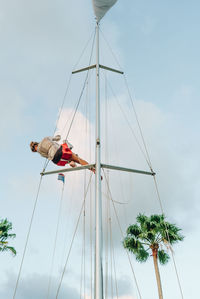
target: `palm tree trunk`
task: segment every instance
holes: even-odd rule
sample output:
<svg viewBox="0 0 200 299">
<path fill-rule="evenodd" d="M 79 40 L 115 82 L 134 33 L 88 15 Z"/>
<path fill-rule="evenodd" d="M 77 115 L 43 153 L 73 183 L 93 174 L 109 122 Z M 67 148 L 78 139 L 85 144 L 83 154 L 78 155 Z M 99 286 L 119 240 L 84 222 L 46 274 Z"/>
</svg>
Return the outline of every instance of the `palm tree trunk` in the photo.
<svg viewBox="0 0 200 299">
<path fill-rule="evenodd" d="M 161 282 L 160 275 L 158 266 L 157 255 L 157 248 L 152 250 L 153 256 L 154 267 L 156 276 L 158 291 L 159 299 L 163 299 L 163 296 Z"/>
</svg>

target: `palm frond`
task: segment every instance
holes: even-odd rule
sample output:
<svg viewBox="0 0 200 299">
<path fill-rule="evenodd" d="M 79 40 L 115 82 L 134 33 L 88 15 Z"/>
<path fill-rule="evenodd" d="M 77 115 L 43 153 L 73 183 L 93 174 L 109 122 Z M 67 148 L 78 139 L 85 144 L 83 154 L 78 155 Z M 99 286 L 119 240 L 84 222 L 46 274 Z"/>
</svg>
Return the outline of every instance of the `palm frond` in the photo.
<svg viewBox="0 0 200 299">
<path fill-rule="evenodd" d="M 7 246 L 8 242 L 8 239 L 15 238 L 16 236 L 15 234 L 11 233 L 8 232 L 11 230 L 12 230 L 12 223 L 10 222 L 6 219 L 2 219 L 1 221 L 0 219 L 0 250 L 1 252 L 5 251 L 9 251 L 16 255 L 16 251 L 13 247 Z"/>
<path fill-rule="evenodd" d="M 147 258 L 148 260 L 149 254 L 144 248 L 140 248 L 142 249 L 139 249 L 135 255 L 136 256 L 136 260 L 140 262 L 146 262 Z"/>
<path fill-rule="evenodd" d="M 14 247 L 12 247 L 4 245 L 5 246 L 0 246 L 0 251 L 2 252 L 6 251 L 10 251 L 13 255 L 16 255 L 16 251 Z"/>
<path fill-rule="evenodd" d="M 171 244 L 178 243 L 176 242 L 181 241 L 185 238 L 184 237 L 180 232 L 182 230 L 175 225 L 176 224 L 171 224 L 167 222 L 166 222 L 164 223 L 163 223 L 161 227 L 162 227 L 162 235 L 163 239 L 165 239 Z"/>
<path fill-rule="evenodd" d="M 134 253 L 138 251 L 141 248 L 143 248 L 143 246 L 141 242 L 133 237 L 126 237 L 123 242 L 124 249 L 125 248 L 126 248 L 130 251 Z"/>
<path fill-rule="evenodd" d="M 17 253 L 14 247 L 7 246 L 7 250 L 8 250 L 14 255 L 18 254 Z"/>
<path fill-rule="evenodd" d="M 163 250 L 162 244 L 168 242 L 169 244 L 173 244 L 184 239 L 180 232 L 181 230 L 175 225 L 170 223 L 165 220 L 165 215 L 163 214 L 159 215 L 155 214 L 148 217 L 143 214 L 139 214 L 136 219 L 137 223 L 128 227 L 127 232 L 127 236 L 124 240 L 123 245 L 136 256 L 136 260 L 140 262 L 146 261 L 149 255 L 148 250 L 154 248 L 157 244 L 158 254 L 158 258 L 161 264 L 166 264 L 170 258 L 168 254 Z"/>
<path fill-rule="evenodd" d="M 136 218 L 137 221 L 142 227 L 148 219 L 149 218 L 145 215 L 140 213 Z"/>
<path fill-rule="evenodd" d="M 158 259 L 161 265 L 162 264 L 163 265 L 167 263 L 170 257 L 169 256 L 163 249 L 162 250 L 158 250 Z"/>
<path fill-rule="evenodd" d="M 149 239 L 151 242 L 152 243 L 155 241 L 156 235 L 153 231 L 149 231 L 147 234 L 148 241 Z"/>
<path fill-rule="evenodd" d="M 136 224 L 132 225 L 130 225 L 127 230 L 127 234 L 132 235 L 136 237 L 138 237 L 140 235 L 141 231 L 140 227 Z"/>
<path fill-rule="evenodd" d="M 158 224 L 164 221 L 165 217 L 164 214 L 158 215 L 159 214 L 154 214 L 150 216 L 150 220 L 151 222 L 158 223 Z"/>
</svg>

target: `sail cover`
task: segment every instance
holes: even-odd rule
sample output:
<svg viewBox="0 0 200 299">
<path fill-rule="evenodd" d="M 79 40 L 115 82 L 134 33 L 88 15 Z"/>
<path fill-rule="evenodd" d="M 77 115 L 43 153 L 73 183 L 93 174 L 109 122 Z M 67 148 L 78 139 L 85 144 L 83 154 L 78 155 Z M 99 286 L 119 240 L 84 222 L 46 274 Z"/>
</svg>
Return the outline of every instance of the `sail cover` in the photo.
<svg viewBox="0 0 200 299">
<path fill-rule="evenodd" d="M 106 13 L 117 1 L 118 0 L 92 0 L 94 9 L 94 12 L 98 22 L 99 21 L 101 20 L 101 19 Z"/>
</svg>

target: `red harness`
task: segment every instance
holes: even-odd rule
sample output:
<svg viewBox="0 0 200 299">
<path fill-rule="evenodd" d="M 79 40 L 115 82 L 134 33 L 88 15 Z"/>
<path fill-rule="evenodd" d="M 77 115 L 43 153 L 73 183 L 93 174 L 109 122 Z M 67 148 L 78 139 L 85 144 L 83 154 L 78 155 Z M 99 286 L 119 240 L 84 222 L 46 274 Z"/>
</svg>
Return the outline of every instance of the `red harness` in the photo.
<svg viewBox="0 0 200 299">
<path fill-rule="evenodd" d="M 62 155 L 60 161 L 56 164 L 59 166 L 64 166 L 71 161 L 72 153 L 72 152 L 68 147 L 66 143 L 65 143 L 61 145 L 62 147 Z"/>
</svg>

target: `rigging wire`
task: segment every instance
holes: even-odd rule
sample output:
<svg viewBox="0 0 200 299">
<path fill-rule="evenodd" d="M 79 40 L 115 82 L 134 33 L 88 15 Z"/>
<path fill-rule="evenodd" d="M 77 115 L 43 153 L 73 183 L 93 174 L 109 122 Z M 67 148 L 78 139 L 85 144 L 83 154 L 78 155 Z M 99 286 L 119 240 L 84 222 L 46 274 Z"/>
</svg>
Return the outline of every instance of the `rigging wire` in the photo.
<svg viewBox="0 0 200 299">
<path fill-rule="evenodd" d="M 90 104 L 90 95 L 91 97 L 90 90 L 90 78 L 88 78 L 86 90 L 85 110 L 85 116 L 86 114 L 85 120 L 86 144 L 88 139 L 89 141 L 89 158 L 91 162 L 91 141 L 90 136 L 91 138 L 90 131 L 90 108 L 89 110 Z M 86 212 L 87 210 L 84 210 L 84 254 L 85 254 L 86 248 L 85 249 L 86 245 Z M 84 299 L 86 298 L 86 264 L 85 255 L 84 256 Z M 86 171 L 84 171 L 84 195 L 86 191 Z M 89 187 L 90 205 L 91 203 L 91 184 Z M 91 287 L 92 285 L 92 269 L 91 271 Z M 85 147 L 85 155 L 87 154 L 87 150 L 86 152 L 87 147 Z M 92 225 L 90 228 L 91 233 L 92 235 Z M 92 258 L 91 260 L 91 270 L 92 268 Z M 84 204 L 84 209 L 85 209 L 85 205 Z M 91 292 L 91 296 L 92 298 L 92 294 Z"/>
<path fill-rule="evenodd" d="M 134 105 L 130 90 L 125 74 L 123 76 L 128 93 L 131 103 L 135 116 L 138 126 L 141 136 L 146 154 L 147 155 L 148 163 L 149 166 L 151 171 L 153 172 L 152 164 L 151 161 L 149 153 L 147 149 L 147 147 L 142 130 L 137 113 Z M 173 262 L 177 279 L 181 295 L 182 299 L 183 299 L 183 291 L 181 285 L 179 276 L 177 268 L 173 251 L 171 251 L 172 257 Z M 161 210 L 162 213 L 165 214 L 164 211 L 162 204 L 161 199 L 158 188 L 157 182 L 155 176 L 153 176 L 157 195 Z M 103 37 L 115 60 L 121 70 L 121 67 L 112 49 L 101 30 L 100 30 Z M 169 236 L 168 231 L 166 226 L 166 231 L 168 239 L 168 243 L 169 241 Z"/>
<path fill-rule="evenodd" d="M 90 231 L 89 235 L 90 245 L 90 294 L 91 298 L 93 298 L 93 278 L 94 274 L 93 267 L 93 230 L 92 231 L 93 223 L 93 205 L 92 190 L 91 185 L 90 183 L 89 195 L 89 199 L 90 213 L 89 211 L 90 219 Z M 90 94 L 91 96 L 91 87 L 90 82 L 92 81 L 88 79 L 86 93 L 86 104 L 87 102 L 86 109 L 86 115 L 88 120 L 90 121 L 91 119 L 90 100 L 91 102 Z M 89 141 L 89 160 L 91 161 L 92 144 L 91 127 L 90 125 L 88 128 L 87 124 L 87 120 L 86 122 L 86 131 L 88 135 Z"/>
<path fill-rule="evenodd" d="M 118 99 L 113 90 L 110 84 L 108 82 L 109 86 L 109 87 L 112 93 L 115 98 L 118 105 L 124 117 L 124 118 L 128 125 L 135 139 L 137 144 L 141 151 L 150 169 L 152 170 L 152 167 L 147 156 L 146 156 L 144 151 L 140 144 L 138 139 L 135 133 L 133 128 L 132 127 L 129 120 L 128 119 L 125 112 L 120 104 Z"/>
<path fill-rule="evenodd" d="M 80 295 L 80 299 L 81 299 L 82 295 L 82 279 L 83 281 L 83 293 L 84 299 L 85 299 L 85 293 L 86 295 L 85 288 L 85 269 L 86 271 L 85 262 L 85 247 L 86 241 L 85 243 L 86 237 L 86 213 L 85 204 L 84 202 L 83 215 L 83 238 L 82 255 L 81 272 L 81 278 Z M 85 110 L 85 116 L 86 114 L 85 121 L 85 136 L 86 136 L 85 140 L 87 140 L 87 133 L 88 133 L 87 129 L 87 125 L 88 113 L 87 109 L 88 93 L 88 81 L 87 83 L 86 93 Z M 86 185 L 86 171 L 84 171 L 84 193 L 85 195 Z M 85 149 L 85 153 L 86 155 L 86 151 Z M 86 150 L 86 147 L 85 148 Z"/>
<path fill-rule="evenodd" d="M 112 231 L 112 227 L 111 216 L 110 219 L 110 232 L 111 230 L 110 235 L 111 241 L 110 239 L 112 251 L 112 258 L 110 259 L 113 259 L 113 266 L 115 281 L 116 297 L 118 299 L 118 288 L 117 284 L 116 271 L 115 255 L 114 248 L 113 240 Z"/>
<path fill-rule="evenodd" d="M 90 71 L 89 69 L 86 74 L 86 76 L 84 82 L 79 98 L 75 107 L 72 119 L 67 132 L 66 139 L 67 139 L 71 130 L 73 122 L 77 112 L 82 96 L 86 86 L 86 82 L 87 83 Z M 94 35 L 92 46 L 91 52 L 89 60 L 89 65 L 90 65 L 93 53 L 94 47 L 95 38 L 96 32 Z M 64 127 L 65 129 L 66 125 L 66 123 Z"/>
<path fill-rule="evenodd" d="M 113 201 L 113 202 L 118 204 L 123 205 L 128 204 L 128 202 L 121 202 L 114 200 Z M 102 191 L 102 195 L 103 195 L 108 199 L 109 199 L 109 195 L 108 195 L 103 192 Z M 108 170 L 107 169 L 107 171 L 108 171 Z M 120 185 L 121 185 L 121 184 L 120 183 Z"/>
<path fill-rule="evenodd" d="M 85 268 L 85 261 L 84 256 L 85 258 L 85 251 L 84 253 L 85 247 L 85 204 L 84 202 L 83 213 L 83 234 L 82 245 L 82 249 L 81 266 L 81 272 L 80 289 L 80 299 L 82 298 L 82 285 L 83 283 L 83 287 L 84 289 L 85 281 L 85 274 L 84 276 Z M 83 293 L 85 294 L 85 290 Z"/>
<path fill-rule="evenodd" d="M 174 254 L 173 250 L 170 250 L 172 258 L 175 271 L 177 279 L 180 292 L 182 299 L 184 299 L 183 294 L 182 286 L 181 285 L 180 278 L 179 276 L 177 267 Z M 163 206 L 160 195 L 157 182 L 155 176 L 153 176 L 154 181 L 155 185 L 155 189 L 156 189 L 157 196 L 160 206 L 161 211 L 163 215 L 165 214 L 164 211 Z M 164 223 L 166 232 L 168 241 L 170 245 L 170 240 L 168 231 L 165 221 Z"/>
<path fill-rule="evenodd" d="M 143 133 L 139 120 L 138 115 L 136 111 L 130 91 L 127 80 L 125 74 L 123 74 L 123 76 L 128 93 L 131 103 L 133 109 L 137 124 L 139 129 L 143 144 L 146 154 L 148 160 L 148 164 L 150 168 L 150 169 L 153 173 L 152 166 L 150 156 L 148 152 L 146 144 Z M 118 60 L 111 47 L 104 35 L 102 31 L 100 30 L 104 40 L 106 43 L 112 54 L 115 61 L 119 67 L 121 69 L 122 69 L 118 61 Z M 135 95 L 134 98 L 135 100 Z"/>
<path fill-rule="evenodd" d="M 109 249 L 110 255 L 110 286 L 111 290 L 112 298 L 114 298 L 114 289 L 115 287 L 116 297 L 118 299 L 118 289 L 116 276 L 116 272 L 115 259 L 113 242 L 112 231 L 112 221 L 110 205 L 110 201 L 109 192 L 108 188 L 106 188 L 106 194 L 103 193 L 107 199 L 105 208 L 106 210 L 106 222 L 107 226 L 106 233 L 106 243 L 105 264 L 106 273 L 105 290 L 105 298 L 107 299 L 108 297 L 108 248 L 110 244 L 110 251 Z M 105 158 L 106 164 L 109 164 L 108 145 L 108 129 L 107 131 L 108 123 L 108 83 L 107 79 L 106 72 L 104 72 L 105 82 L 105 142 Z M 109 169 L 106 170 L 108 183 L 109 185 Z"/>
<path fill-rule="evenodd" d="M 41 176 L 38 190 L 31 220 L 30 224 L 27 238 L 25 248 L 23 255 L 22 262 L 20 267 L 20 271 L 18 276 L 13 299 L 15 298 L 16 293 L 21 273 L 23 263 L 29 238 L 30 233 L 33 219 L 36 207 L 39 194 L 40 186 L 41 186 L 42 176 Z M 142 138 L 146 154 L 147 154 L 148 159 L 147 161 L 150 168 L 152 170 L 151 162 L 150 159 L 146 146 L 142 132 L 141 126 L 140 126 L 138 117 L 137 116 L 133 103 L 130 93 L 129 88 L 128 90 L 132 105 L 136 118 L 138 125 Z M 66 138 L 68 138 L 73 122 L 83 94 L 89 74 L 88 70 L 86 77 L 82 91 L 77 104 L 75 110 Z M 173 253 L 172 254 L 172 255 L 177 275 L 182 296 L 183 299 L 183 296 L 182 291 L 175 262 L 174 260 Z M 56 297 L 57 298 L 61 285 L 68 259 L 68 257 L 64 268 L 63 276 L 61 278 L 61 283 L 60 283 Z M 161 208 L 162 212 L 163 211 L 162 204 L 160 198 L 156 181 L 154 176 L 157 193 L 160 202 Z M 64 103 L 64 101 L 61 106 L 61 110 L 59 114 L 59 117 L 57 121 L 56 126 L 57 126 L 61 113 Z M 85 199 L 86 195 L 85 194 L 83 205 L 81 210 L 81 214 L 84 208 L 85 204 Z M 73 239 L 73 241 L 77 230 L 80 218 L 79 217 L 78 221 Z M 136 279 L 135 280 L 136 284 L 139 295 L 141 299 L 141 296 L 138 287 Z M 45 170 L 49 162 L 49 160 L 47 160 L 44 169 Z M 115 212 L 116 213 L 116 212 L 113 199 L 111 198 L 112 202 Z M 68 86 L 64 97 L 65 100 L 68 90 Z M 72 241 L 69 254 L 70 254 L 73 242 Z M 119 220 L 117 214 L 116 214 L 117 220 L 118 222 Z M 109 187 L 108 186 L 108 190 L 111 196 L 111 195 Z M 92 174 L 91 173 L 90 180 L 91 181 Z M 90 59 L 92 57 L 92 53 L 91 55 Z M 89 187 L 90 183 L 90 181 L 88 185 Z M 107 180 L 106 178 L 106 182 L 108 183 Z M 126 79 L 125 77 L 125 81 L 126 83 Z M 105 178 L 106 176 L 104 172 Z M 121 228 L 120 227 L 121 232 L 122 232 Z M 134 277 L 135 279 L 135 275 L 134 273 Z M 119 225 L 120 226 L 120 223 L 118 223 Z M 93 48 L 92 51 L 93 53 Z M 128 84 L 127 87 L 128 89 Z M 123 232 L 122 235 L 123 237 Z M 112 255 L 114 254 L 113 252 Z M 111 259 L 112 261 L 112 256 Z"/>
<path fill-rule="evenodd" d="M 74 175 L 72 182 L 70 182 L 70 189 L 66 190 L 68 191 L 68 196 L 69 202 L 68 200 L 68 205 L 65 206 L 65 209 L 63 209 L 64 219 L 63 224 L 62 226 L 66 228 L 63 234 L 63 244 L 60 257 L 59 268 L 60 269 L 64 263 L 66 255 L 66 250 L 68 242 L 67 241 L 70 237 L 71 239 L 71 232 L 69 223 L 72 223 L 73 219 L 72 213 L 73 205 L 73 197 L 77 184 L 77 182 L 78 172 L 75 172 Z M 59 279 L 58 280 L 59 282 Z"/>
<path fill-rule="evenodd" d="M 63 99 L 61 103 L 61 108 L 59 110 L 58 116 L 56 122 L 56 123 L 54 130 L 53 135 L 55 134 L 59 121 L 60 120 L 63 109 L 65 102 L 69 89 L 72 77 L 72 71 L 68 81 L 66 89 L 64 94 Z M 93 53 L 94 42 L 96 33 L 96 30 L 92 33 L 81 53 L 81 56 L 80 54 L 79 58 L 72 69 L 73 70 L 74 70 L 80 61 L 89 43 L 92 38 L 93 34 L 94 35 L 93 40 L 92 52 Z M 46 159 L 45 165 L 43 169 L 43 171 L 44 173 L 49 163 L 49 161 L 50 160 Z M 71 125 L 75 116 L 74 114 L 74 118 L 73 116 L 71 123 Z M 68 133 L 66 139 L 68 138 L 69 132 Z M 67 121 L 64 127 L 64 129 L 67 123 Z M 79 103 L 76 107 L 78 108 Z M 81 100 L 81 95 L 80 98 Z M 79 102 L 80 104 L 80 99 Z M 92 54 L 91 55 L 92 58 Z"/>
<path fill-rule="evenodd" d="M 106 147 L 108 147 L 108 123 L 114 124 L 114 121 L 112 117 L 113 116 L 113 112 L 112 105 L 108 105 L 108 90 L 107 85 L 108 87 L 108 82 L 106 74 L 106 72 L 104 72 L 105 78 L 105 122 L 105 131 Z M 113 137 L 114 136 L 113 140 L 112 140 L 116 155 L 117 161 L 120 161 L 121 157 L 119 157 L 119 152 L 121 152 L 121 148 L 119 148 L 119 142 L 115 143 L 117 142 L 115 141 L 119 139 L 119 134 L 115 135 L 115 129 L 112 133 Z M 125 198 L 124 193 L 125 192 L 123 183 L 122 182 L 122 176 L 120 171 L 118 176 L 120 188 L 119 187 L 121 194 L 120 198 Z M 106 149 L 105 152 L 105 161 L 107 161 L 106 164 L 110 164 L 108 160 L 109 158 L 108 153 L 108 149 Z M 127 202 L 121 202 L 115 200 L 113 201 L 118 204 L 125 205 L 129 203 Z M 108 120 L 108 114 L 110 118 L 109 122 Z M 108 199 L 110 197 L 104 194 Z M 125 220 L 127 220 L 127 217 L 124 217 Z M 109 173 L 109 169 L 108 168 L 107 173 Z M 123 209 L 125 215 L 125 209 Z"/>
<path fill-rule="evenodd" d="M 85 287 L 86 275 L 85 271 L 86 273 L 86 264 L 85 255 L 86 239 L 86 215 L 85 202 L 84 202 L 83 219 L 83 284 L 84 288 L 83 286 L 84 299 L 85 299 Z M 86 171 L 84 171 L 84 193 L 85 195 L 86 183 Z"/>
<path fill-rule="evenodd" d="M 23 265 L 24 259 L 26 253 L 26 249 L 28 244 L 29 237 L 31 229 L 35 211 L 39 194 L 40 189 L 42 180 L 42 175 L 40 179 L 40 180 L 37 194 L 34 206 L 30 224 L 27 237 L 26 240 L 25 247 L 20 267 L 14 292 L 13 299 L 15 298 L 20 278 Z M 60 118 L 63 108 L 65 101 L 69 88 L 71 80 L 72 75 L 71 73 L 67 86 L 62 102 L 61 107 L 56 123 L 53 135 L 54 135 Z M 74 67 L 74 69 L 79 62 L 82 57 L 84 52 L 88 45 L 91 39 L 93 34 L 92 34 L 86 44 L 77 62 Z M 46 172 L 45 171 L 49 163 L 49 160 L 47 159 L 46 158 L 42 172 Z M 94 46 L 94 41 L 96 32 L 95 30 L 93 41 L 93 43 L 92 50 Z M 75 116 L 76 115 L 74 115 L 73 120 Z M 92 51 L 93 53 L 93 50 Z M 91 56 L 92 58 L 92 55 Z M 78 106 L 77 107 L 78 109 Z"/>
<path fill-rule="evenodd" d="M 109 202 L 107 199 L 106 204 L 107 204 L 106 209 L 106 231 L 105 248 L 105 299 L 109 298 L 108 297 L 108 235 L 109 219 Z"/>
<path fill-rule="evenodd" d="M 109 225 L 109 219 L 110 201 L 108 200 L 105 201 L 106 207 L 105 205 L 106 215 L 106 230 L 105 249 L 105 299 L 109 298 L 108 297 L 108 247 L 109 229 L 108 231 Z M 105 146 L 105 160 L 108 165 L 109 158 L 108 151 L 108 132 L 107 128 L 108 124 L 107 108 L 108 104 L 107 90 L 107 86 L 106 73 L 105 76 L 105 141 L 106 139 Z M 107 169 L 108 181 L 109 179 L 109 169 Z M 108 191 L 106 188 L 106 195 L 109 196 Z"/>
<path fill-rule="evenodd" d="M 73 235 L 69 250 L 66 260 L 61 277 L 56 294 L 56 299 L 58 298 L 59 293 L 64 276 L 64 274 L 66 270 L 67 265 L 71 251 L 72 247 L 75 237 L 78 227 L 80 220 L 80 218 L 84 208 L 85 201 L 90 184 L 91 183 L 92 173 L 90 174 L 90 178 L 87 186 L 86 193 L 85 193 L 83 202 L 81 208 L 76 225 Z"/>
<path fill-rule="evenodd" d="M 13 299 L 15 299 L 15 298 L 17 291 L 19 282 L 21 275 L 23 265 L 26 252 L 30 234 L 32 226 L 34 216 L 36 208 L 39 195 L 39 193 L 42 181 L 42 177 L 41 175 L 37 192 L 36 199 L 34 205 L 30 223 L 26 240 L 23 254 L 17 279 L 16 284 L 14 291 Z M 72 75 L 71 75 L 69 80 L 67 86 L 62 102 L 60 112 L 57 119 L 56 124 L 54 131 L 54 135 L 55 134 L 56 128 L 62 112 L 64 104 L 68 91 L 71 80 Z M 76 66 L 79 62 L 92 36 L 91 36 L 86 45 L 78 61 L 75 65 L 74 68 L 76 67 Z M 49 163 L 49 161 L 50 160 L 46 159 L 44 165 L 42 173 L 43 171 L 44 173 Z M 93 42 L 92 51 L 93 53 L 94 41 L 96 32 L 94 35 Z M 72 120 L 72 123 L 75 116 L 75 113 Z M 78 105 L 77 104 L 76 110 L 78 109 Z M 90 62 L 91 60 L 92 55 L 91 53 Z M 70 129 L 68 132 L 69 133 Z"/>
<path fill-rule="evenodd" d="M 61 108 L 59 109 L 59 113 L 57 118 L 55 127 L 54 131 L 54 135 L 55 134 L 61 115 L 65 102 L 68 92 L 71 81 L 72 75 L 72 71 L 70 77 L 71 78 L 69 78 L 66 89 L 64 95 L 61 105 Z M 95 33 L 92 33 L 81 53 L 77 61 L 72 69 L 72 70 L 76 70 L 75 69 L 79 63 L 89 43 L 92 38 L 93 34 L 94 34 L 95 37 Z"/>
<path fill-rule="evenodd" d="M 111 275 L 111 288 L 112 298 L 114 298 L 114 291 L 113 280 L 115 281 L 115 285 L 116 297 L 118 299 L 118 290 L 116 274 L 115 253 L 114 255 L 114 251 L 113 237 L 112 230 L 112 220 L 110 206 L 110 197 L 108 201 L 109 203 L 109 220 L 108 218 L 109 223 L 110 241 L 110 255 L 111 265 L 110 263 L 111 271 L 110 269 Z M 113 277 L 113 271 L 114 273 L 114 280 Z"/>
<path fill-rule="evenodd" d="M 92 194 L 91 185 L 90 188 L 90 265 L 91 263 L 90 270 L 90 275 L 91 277 L 90 284 L 91 298 L 93 298 L 93 240 L 92 229 L 93 219 L 92 215 L 93 217 L 92 208 L 93 208 L 92 201 Z"/>
<path fill-rule="evenodd" d="M 131 101 L 132 106 L 135 116 L 138 126 L 141 136 L 145 150 L 148 160 L 148 164 L 150 168 L 150 169 L 153 173 L 152 165 L 149 153 L 147 149 L 147 146 L 145 141 L 144 138 L 143 132 L 139 121 L 138 114 L 137 114 L 135 106 L 133 102 L 133 99 L 131 95 L 127 80 L 125 75 L 124 74 L 124 78 L 126 86 L 128 91 L 129 97 Z"/>
<path fill-rule="evenodd" d="M 113 263 L 112 248 L 112 244 L 111 246 L 112 241 L 110 240 L 112 240 L 111 233 L 112 235 L 111 224 L 111 215 L 109 218 L 109 225 L 110 241 L 110 274 L 111 272 L 110 276 L 111 280 L 110 278 L 111 285 L 111 289 L 112 299 L 113 299 L 114 290 L 113 289 Z"/>
<path fill-rule="evenodd" d="M 18 275 L 16 283 L 14 292 L 13 299 L 15 299 L 18 287 L 19 282 L 21 275 L 21 273 L 23 265 L 26 252 L 28 243 L 31 230 L 32 226 L 33 220 L 34 217 L 37 204 L 40 190 L 42 181 L 42 177 L 41 175 L 40 179 L 36 195 L 36 198 L 34 204 L 32 213 L 31 218 L 27 235 L 25 244 L 25 248 L 24 249 L 22 258 Z"/>
<path fill-rule="evenodd" d="M 108 199 L 105 201 L 106 219 L 106 238 L 105 267 L 106 276 L 105 281 L 105 299 L 109 298 L 108 297 L 108 280 L 110 281 L 109 282 L 112 298 L 116 298 L 118 299 L 118 288 L 116 274 L 115 257 L 113 240 L 112 231 L 112 219 L 110 205 L 110 200 L 109 191 L 107 187 L 106 189 L 106 193 L 102 192 L 102 194 Z M 108 83 L 106 73 L 107 72 L 104 72 L 105 82 L 105 158 L 106 164 L 109 164 L 108 143 L 108 129 L 107 131 L 108 125 L 108 87 L 107 89 Z M 110 254 L 110 278 L 108 275 L 108 251 Z M 108 186 L 109 184 L 109 169 L 106 169 L 107 176 Z M 125 204 L 123 203 L 117 202 L 117 203 L 121 204 Z M 110 245 L 110 249 L 109 251 L 109 247 Z"/>
<path fill-rule="evenodd" d="M 104 175 L 106 182 L 107 186 L 110 196 L 110 197 L 114 210 L 117 221 L 121 234 L 122 238 L 124 239 L 125 237 L 122 230 L 118 215 L 116 209 L 115 205 L 114 204 L 110 188 L 109 189 L 108 181 L 104 170 L 103 168 Z M 129 263 L 130 264 L 134 279 L 136 286 L 140 299 L 142 299 L 138 283 L 136 277 L 135 272 L 133 268 L 133 265 L 132 265 L 129 253 L 127 249 L 125 249 L 128 257 Z"/>
<path fill-rule="evenodd" d="M 41 176 L 40 179 L 37 192 L 36 198 L 35 200 L 31 218 L 27 235 L 21 263 L 14 291 L 13 298 L 14 299 L 16 295 L 22 270 L 25 256 L 27 248 L 31 230 L 34 217 L 37 204 L 40 190 L 43 176 Z M 71 80 L 72 75 L 72 73 L 68 82 L 67 86 L 62 102 L 60 111 L 57 119 L 56 124 L 54 131 L 54 135 L 62 112 L 64 104 L 69 88 Z M 78 108 L 79 103 L 82 96 L 82 93 L 81 95 L 79 101 L 76 107 L 75 112 L 73 116 L 67 136 L 68 137 L 75 115 Z M 76 66 L 79 62 L 88 44 L 91 39 L 92 35 L 91 36 L 82 52 L 78 62 L 75 64 L 74 69 Z M 49 163 L 49 161 L 50 160 L 46 159 L 44 165 L 42 173 L 43 171 L 44 173 Z M 96 32 L 94 35 L 93 42 L 92 51 L 89 64 L 91 61 L 94 45 L 95 36 Z M 88 70 L 85 82 L 87 81 L 89 71 Z M 53 256 L 55 253 L 55 249 L 54 247 L 54 251 Z M 57 230 L 56 232 L 56 239 L 57 237 Z M 83 94 L 84 87 L 82 91 Z M 49 286 L 48 288 L 50 288 L 50 283 Z M 49 294 L 49 290 L 48 289 L 48 294 Z M 48 297 L 49 295 L 47 295 L 47 299 Z"/>
<path fill-rule="evenodd" d="M 55 254 L 57 242 L 58 234 L 60 222 L 60 217 L 62 209 L 60 208 L 62 208 L 62 204 L 64 191 L 65 183 L 63 183 L 61 195 L 59 206 L 58 218 L 57 222 L 55 238 L 54 243 L 52 259 L 50 270 L 49 282 L 48 285 L 47 296 L 46 298 L 48 299 L 50 294 L 51 282 L 52 278 L 52 274 L 54 262 Z"/>
</svg>

